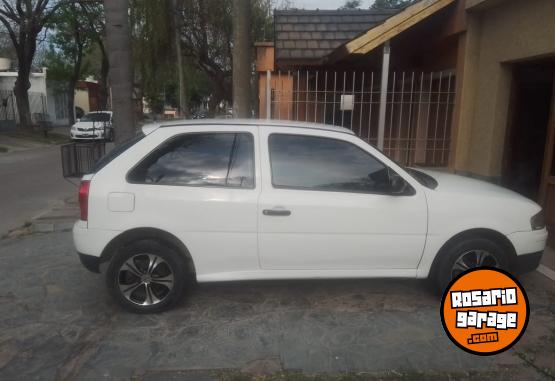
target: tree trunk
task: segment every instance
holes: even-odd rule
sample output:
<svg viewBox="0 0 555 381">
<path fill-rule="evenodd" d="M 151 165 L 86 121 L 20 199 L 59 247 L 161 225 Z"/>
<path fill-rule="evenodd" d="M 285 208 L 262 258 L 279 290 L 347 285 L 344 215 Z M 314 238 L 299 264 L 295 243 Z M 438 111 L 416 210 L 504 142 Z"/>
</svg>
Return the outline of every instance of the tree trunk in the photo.
<svg viewBox="0 0 555 381">
<path fill-rule="evenodd" d="M 234 39 L 233 46 L 233 113 L 235 118 L 247 118 L 251 117 L 250 101 L 251 79 L 250 25 L 250 0 L 233 0 L 233 35 Z"/>
<path fill-rule="evenodd" d="M 75 91 L 76 81 L 72 80 L 70 80 L 68 84 L 67 93 L 68 100 L 67 98 L 68 123 L 71 127 L 75 122 Z"/>
<path fill-rule="evenodd" d="M 18 74 L 18 78 L 15 83 L 14 90 L 19 118 L 19 123 L 22 130 L 28 131 L 32 131 L 32 123 L 30 105 L 28 94 L 28 90 L 30 87 L 28 80 L 26 85 L 23 81 L 19 79 L 20 74 Z"/>
<path fill-rule="evenodd" d="M 31 86 L 29 79 L 31 70 L 31 62 L 25 59 L 22 59 L 22 55 L 18 54 L 18 75 L 14 87 L 14 93 L 16 98 L 17 110 L 18 111 L 20 128 L 26 131 L 32 131 L 33 126 L 32 125 L 31 111 L 28 91 Z M 33 54 L 34 56 L 34 49 Z"/>
<path fill-rule="evenodd" d="M 172 6 L 174 14 L 173 21 L 174 33 L 176 48 L 177 63 L 178 85 L 179 114 L 184 117 L 187 117 L 189 113 L 186 97 L 186 92 L 183 68 L 183 56 L 181 46 L 181 19 L 180 8 L 178 4 L 178 0 L 173 0 Z"/>
<path fill-rule="evenodd" d="M 99 106 L 101 110 L 108 110 L 109 106 L 108 105 L 108 100 L 109 96 L 108 89 L 108 83 L 109 63 L 108 56 L 103 46 L 101 49 L 102 55 L 101 70 L 100 74 L 99 87 L 99 93 L 100 99 Z"/>
<path fill-rule="evenodd" d="M 109 58 L 110 66 L 109 75 L 112 91 L 112 106 L 114 113 L 114 122 L 115 140 L 117 146 L 135 135 L 135 122 L 136 116 L 132 97 L 133 91 L 133 76 L 131 56 L 131 39 L 128 15 L 129 0 L 105 0 L 104 5 L 106 20 L 106 46 L 109 53 Z"/>
</svg>

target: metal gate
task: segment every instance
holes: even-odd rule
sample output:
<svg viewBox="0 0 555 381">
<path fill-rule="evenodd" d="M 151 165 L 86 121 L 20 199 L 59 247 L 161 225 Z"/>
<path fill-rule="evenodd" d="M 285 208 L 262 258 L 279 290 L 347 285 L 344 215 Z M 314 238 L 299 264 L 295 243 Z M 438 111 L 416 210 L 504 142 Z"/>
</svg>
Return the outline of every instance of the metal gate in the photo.
<svg viewBox="0 0 555 381">
<path fill-rule="evenodd" d="M 13 90 L 0 90 L 0 122 L 11 122 L 15 124 L 19 122 L 19 115 L 17 107 L 16 98 Z M 37 92 L 29 92 L 28 95 L 31 114 L 32 116 L 37 115 L 47 115 L 47 100 L 45 94 Z"/>
<path fill-rule="evenodd" d="M 324 123 L 346 127 L 371 144 L 377 145 L 380 120 L 380 109 L 384 107 L 385 115 L 383 130 L 384 134 L 383 147 L 384 152 L 402 164 L 443 167 L 448 165 L 451 139 L 451 124 L 455 94 L 455 77 L 453 71 L 431 72 L 391 72 L 383 105 L 381 101 L 381 76 L 373 72 L 355 71 L 279 71 L 266 76 L 265 90 L 262 95 L 262 103 L 266 106 L 262 116 L 278 119 Z"/>
</svg>

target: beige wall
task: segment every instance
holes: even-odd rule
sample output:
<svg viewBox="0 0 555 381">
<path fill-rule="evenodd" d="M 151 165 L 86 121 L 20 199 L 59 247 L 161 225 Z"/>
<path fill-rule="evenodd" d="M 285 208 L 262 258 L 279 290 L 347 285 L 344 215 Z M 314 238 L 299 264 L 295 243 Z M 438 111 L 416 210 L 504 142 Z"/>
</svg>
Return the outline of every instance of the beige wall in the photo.
<svg viewBox="0 0 555 381">
<path fill-rule="evenodd" d="M 75 92 L 75 96 L 74 100 L 75 104 L 75 107 L 79 107 L 83 109 L 85 113 L 86 113 L 90 112 L 89 95 L 88 90 L 84 90 L 78 89 Z"/>
<path fill-rule="evenodd" d="M 500 2 L 493 0 L 467 0 L 467 31 L 462 37 L 465 46 L 463 62 L 463 80 L 460 96 L 460 111 L 457 116 L 456 143 L 453 165 L 455 170 L 474 174 L 494 179 L 500 177 L 511 87 L 511 63 L 531 59 L 555 55 L 555 0 L 507 0 Z"/>
</svg>

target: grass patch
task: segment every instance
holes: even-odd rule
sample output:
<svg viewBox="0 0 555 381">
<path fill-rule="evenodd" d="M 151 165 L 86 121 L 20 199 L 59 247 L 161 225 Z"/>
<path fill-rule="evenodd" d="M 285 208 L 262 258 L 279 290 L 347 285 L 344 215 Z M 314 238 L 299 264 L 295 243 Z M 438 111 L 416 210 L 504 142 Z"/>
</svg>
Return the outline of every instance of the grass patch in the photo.
<svg viewBox="0 0 555 381">
<path fill-rule="evenodd" d="M 4 153 L 8 152 L 8 149 L 6 147 L 0 146 L 0 153 Z"/>
</svg>

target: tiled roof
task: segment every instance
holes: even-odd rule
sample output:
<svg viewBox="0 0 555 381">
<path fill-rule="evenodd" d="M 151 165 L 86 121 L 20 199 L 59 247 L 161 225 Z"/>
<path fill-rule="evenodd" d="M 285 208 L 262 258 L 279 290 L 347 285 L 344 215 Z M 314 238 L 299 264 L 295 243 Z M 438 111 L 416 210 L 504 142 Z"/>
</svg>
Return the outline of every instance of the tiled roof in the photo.
<svg viewBox="0 0 555 381">
<path fill-rule="evenodd" d="M 275 33 L 275 55 L 276 61 L 292 61 L 297 60 L 318 62 L 335 49 L 346 42 L 351 40 L 367 30 L 372 28 L 399 11 L 395 9 L 389 10 L 384 9 L 376 10 L 278 10 L 274 11 Z"/>
</svg>

